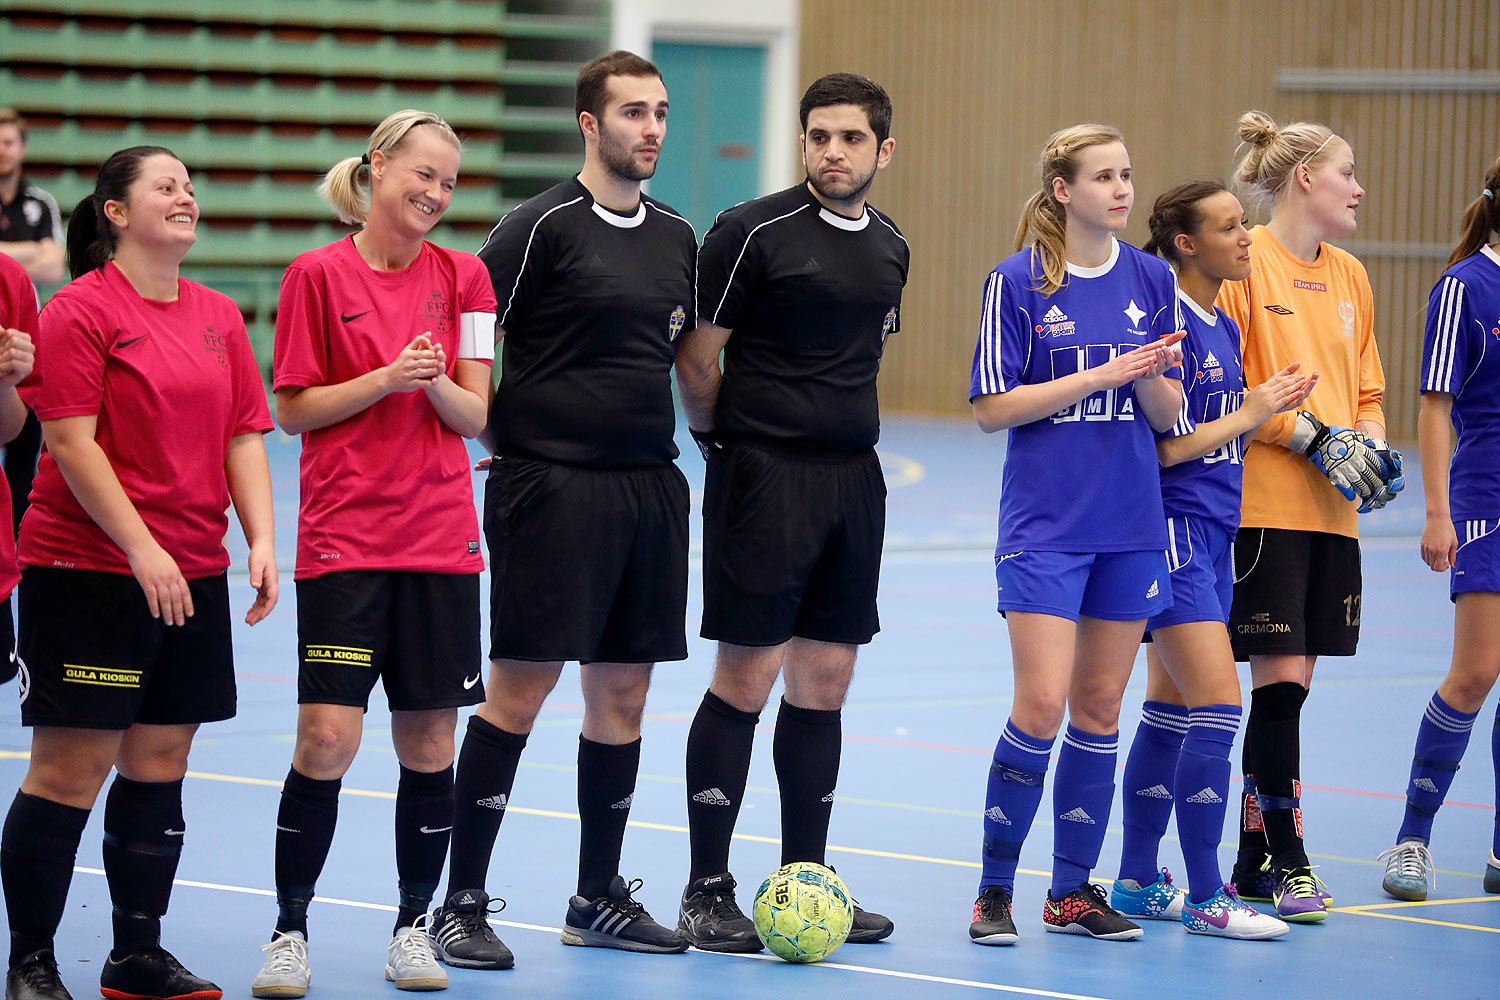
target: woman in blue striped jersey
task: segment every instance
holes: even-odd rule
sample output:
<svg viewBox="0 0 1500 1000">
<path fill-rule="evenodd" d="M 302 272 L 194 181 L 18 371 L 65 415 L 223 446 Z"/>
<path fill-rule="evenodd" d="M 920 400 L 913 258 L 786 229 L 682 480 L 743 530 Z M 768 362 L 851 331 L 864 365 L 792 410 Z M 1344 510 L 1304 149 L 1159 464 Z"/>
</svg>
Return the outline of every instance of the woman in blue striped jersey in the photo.
<svg viewBox="0 0 1500 1000">
<path fill-rule="evenodd" d="M 1420 543 L 1421 556 L 1434 572 L 1448 570 L 1455 613 L 1453 652 L 1449 672 L 1428 703 L 1420 724 L 1406 792 L 1407 802 L 1396 845 L 1379 855 L 1388 862 L 1382 885 L 1387 893 L 1402 900 L 1424 900 L 1435 879 L 1428 843 L 1435 814 L 1443 802 L 1466 747 L 1474 722 L 1500 672 L 1500 449 L 1500 269 L 1500 243 L 1489 242 L 1500 230 L 1500 162 L 1497 158 L 1486 173 L 1483 189 L 1464 212 L 1462 236 L 1429 298 L 1420 385 L 1419 437 L 1427 519 Z M 1500 893 L 1500 817 L 1499 813 L 1484 878 L 1485 892 Z M 1500 802 L 1500 717 L 1498 713 L 1491 743 Z M 1451 426 L 1458 429 L 1458 443 L 1450 462 Z"/>
<path fill-rule="evenodd" d="M 1172 430 L 1158 436 L 1162 496 L 1168 529 L 1168 562 L 1174 603 L 1148 620 L 1148 685 L 1142 720 L 1129 753 L 1122 784 L 1125 837 L 1120 872 L 1111 892 L 1111 906 L 1131 918 L 1180 920 L 1189 932 L 1244 939 L 1262 939 L 1286 934 L 1287 925 L 1242 903 L 1220 876 L 1217 855 L 1229 793 L 1229 753 L 1242 716 L 1239 686 L 1226 627 L 1234 582 L 1231 550 L 1240 519 L 1243 439 L 1275 413 L 1296 408 L 1307 396 L 1317 375 L 1300 375 L 1294 363 L 1246 393 L 1240 362 L 1240 330 L 1214 303 L 1222 282 L 1250 275 L 1249 243 L 1240 202 L 1218 181 L 1198 181 L 1178 186 L 1157 198 L 1150 221 L 1151 239 L 1144 249 L 1167 258 L 1175 266 L 1185 331 L 1183 416 Z M 1175 806 L 1190 891 L 1178 890 L 1165 869 L 1157 870 L 1157 849 Z"/>
</svg>

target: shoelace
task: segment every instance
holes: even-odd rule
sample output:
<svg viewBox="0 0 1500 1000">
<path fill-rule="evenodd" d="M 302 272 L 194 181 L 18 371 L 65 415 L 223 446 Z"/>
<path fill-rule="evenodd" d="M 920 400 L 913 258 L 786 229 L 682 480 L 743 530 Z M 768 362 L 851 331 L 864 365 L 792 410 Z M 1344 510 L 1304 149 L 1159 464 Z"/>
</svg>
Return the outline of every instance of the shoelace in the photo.
<svg viewBox="0 0 1500 1000">
<path fill-rule="evenodd" d="M 987 921 L 993 919 L 997 916 L 1006 914 L 1011 909 L 1011 901 L 1001 888 L 994 892 L 986 891 L 981 894 L 979 902 L 979 907 L 981 918 Z"/>
<path fill-rule="evenodd" d="M 488 916 L 499 914 L 506 908 L 507 904 L 504 899 L 491 898 L 489 903 L 483 908 L 477 908 L 473 911 L 465 910 L 455 910 L 451 911 L 455 923 L 466 932 L 478 931 L 488 927 Z"/>
<path fill-rule="evenodd" d="M 20 970 L 20 977 L 26 985 L 40 992 L 60 990 L 63 986 L 58 969 L 54 963 L 43 961 L 32 961 L 22 966 Z"/>
<path fill-rule="evenodd" d="M 642 879 L 636 878 L 625 884 L 625 897 L 607 897 L 605 903 L 610 907 L 626 915 L 634 916 L 644 911 L 644 905 L 633 898 L 633 893 L 642 887 L 644 883 Z"/>
<path fill-rule="evenodd" d="M 280 974 L 296 972 L 307 965 L 307 947 L 304 941 L 296 937 L 277 931 L 272 941 L 260 947 L 261 952 L 269 952 L 266 971 L 272 973 Z"/>
<path fill-rule="evenodd" d="M 436 965 L 437 961 L 429 941 L 428 931 L 431 913 L 421 914 L 412 924 L 411 931 L 398 939 L 398 947 L 408 962 L 417 965 Z"/>
<path fill-rule="evenodd" d="M 1428 846 L 1417 841 L 1407 841 L 1389 848 L 1378 855 L 1376 861 L 1385 860 L 1389 865 L 1393 862 L 1397 865 L 1398 873 L 1403 877 L 1418 879 L 1428 878 L 1432 887 L 1436 888 L 1435 863 Z"/>
<path fill-rule="evenodd" d="M 1309 868 L 1301 868 L 1285 876 L 1285 883 L 1291 895 L 1295 898 L 1303 898 L 1319 896 L 1317 880 Z"/>
<path fill-rule="evenodd" d="M 743 919 L 745 916 L 732 893 L 725 893 L 715 892 L 710 896 L 708 908 L 711 916 L 718 919 Z"/>
</svg>

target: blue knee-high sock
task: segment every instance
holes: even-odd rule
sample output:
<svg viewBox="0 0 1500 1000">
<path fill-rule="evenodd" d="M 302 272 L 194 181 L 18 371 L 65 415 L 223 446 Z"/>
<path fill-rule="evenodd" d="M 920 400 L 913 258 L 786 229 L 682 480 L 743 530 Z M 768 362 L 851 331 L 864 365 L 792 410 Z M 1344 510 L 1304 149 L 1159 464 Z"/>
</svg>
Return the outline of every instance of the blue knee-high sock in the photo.
<svg viewBox="0 0 1500 1000">
<path fill-rule="evenodd" d="M 1407 802 L 1397 841 L 1415 837 L 1428 843 L 1435 814 L 1444 801 L 1467 745 L 1477 713 L 1462 713 L 1450 706 L 1435 692 L 1426 708 L 1419 728 L 1406 792 Z"/>
<path fill-rule="evenodd" d="M 1496 802 L 1500 804 L 1500 707 L 1498 707 L 1492 734 L 1492 755 L 1496 786 Z M 1500 809 L 1497 809 L 1492 846 L 1492 853 L 1496 858 L 1500 858 Z"/>
<path fill-rule="evenodd" d="M 1041 799 L 1051 749 L 1055 739 L 1042 739 L 1028 735 L 1008 720 L 995 749 L 988 779 L 983 826 L 982 874 L 979 889 L 999 885 L 1012 894 L 1020 849 L 1032 824 Z"/>
<path fill-rule="evenodd" d="M 1178 830 L 1186 868 L 1190 898 L 1195 902 L 1205 902 L 1223 885 L 1216 851 L 1223 832 L 1229 792 L 1230 765 L 1229 757 L 1242 715 L 1239 705 L 1219 704 L 1193 708 L 1189 715 L 1189 726 L 1178 763 L 1175 804 Z"/>
<path fill-rule="evenodd" d="M 1097 864 L 1109 817 L 1114 793 L 1114 776 L 1118 745 L 1118 733 L 1106 734 L 1087 733 L 1069 724 L 1059 754 L 1054 790 L 1055 820 L 1051 898 L 1058 899 L 1079 889 Z"/>
<path fill-rule="evenodd" d="M 1157 878 L 1157 852 L 1171 815 L 1179 755 L 1188 726 L 1188 711 L 1185 707 L 1148 700 L 1143 706 L 1142 717 L 1128 755 L 1123 777 L 1122 812 L 1124 839 L 1119 871 L 1120 878 L 1134 880 L 1143 885 L 1152 883 Z"/>
</svg>

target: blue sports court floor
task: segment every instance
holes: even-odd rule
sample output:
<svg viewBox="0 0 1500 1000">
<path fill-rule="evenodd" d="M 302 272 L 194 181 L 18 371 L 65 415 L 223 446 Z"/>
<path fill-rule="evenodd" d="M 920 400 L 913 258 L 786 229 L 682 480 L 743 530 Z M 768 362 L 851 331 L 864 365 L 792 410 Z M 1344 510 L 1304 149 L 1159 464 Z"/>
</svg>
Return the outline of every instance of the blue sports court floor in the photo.
<svg viewBox="0 0 1500 1000">
<path fill-rule="evenodd" d="M 1022 942 L 1008 950 L 974 947 L 965 935 L 976 884 L 983 784 L 993 743 L 1008 712 L 1011 684 L 1006 626 L 993 610 L 992 540 L 1004 442 L 961 421 L 909 418 L 887 421 L 882 448 L 892 492 L 882 591 L 883 631 L 862 654 L 844 717 L 845 747 L 830 859 L 862 902 L 893 917 L 898 931 L 883 945 L 846 947 L 820 967 L 792 967 L 772 958 L 712 955 L 645 956 L 561 946 L 556 934 L 573 881 L 576 856 L 574 760 L 581 707 L 575 672 L 567 672 L 531 739 L 497 848 L 489 890 L 510 901 L 496 926 L 518 957 L 513 972 L 453 971 L 449 996 L 586 997 L 825 996 L 957 998 L 986 995 L 1113 998 L 1222 995 L 1478 998 L 1500 996 L 1500 896 L 1485 896 L 1480 881 L 1494 818 L 1488 705 L 1435 829 L 1438 888 L 1428 904 L 1397 904 L 1382 895 L 1374 856 L 1393 840 L 1419 712 L 1448 665 L 1452 623 L 1445 578 L 1428 572 L 1415 551 L 1423 514 L 1413 452 L 1407 492 L 1390 510 L 1366 518 L 1363 644 L 1356 659 L 1323 661 L 1305 714 L 1303 775 L 1310 850 L 1335 895 L 1336 912 L 1321 926 L 1296 926 L 1280 941 L 1253 943 L 1191 937 L 1173 924 L 1147 924 L 1144 941 L 1113 944 L 1044 933 L 1039 913 L 1050 860 L 1050 828 L 1041 821 L 1023 856 L 1017 909 Z M 277 493 L 283 600 L 270 620 L 253 630 L 237 625 L 240 715 L 201 732 L 186 788 L 187 842 L 165 941 L 193 969 L 244 997 L 272 923 L 272 825 L 290 754 L 295 706 L 295 616 L 290 575 L 296 512 L 296 443 L 275 432 L 268 438 Z M 381 975 L 395 897 L 391 818 L 396 767 L 378 691 L 360 755 L 345 781 L 338 835 L 311 917 L 312 996 L 324 1000 L 396 995 Z M 683 756 L 687 727 L 711 672 L 712 649 L 694 638 L 689 661 L 659 667 L 648 709 L 640 780 L 625 848 L 624 874 L 646 880 L 639 896 L 662 922 L 672 922 L 687 866 Z M 98 810 L 84 841 L 57 947 L 65 979 L 77 997 L 92 996 L 108 941 L 108 896 L 101 874 Z M 760 878 L 777 864 L 778 809 L 766 726 L 758 747 L 733 859 L 747 909 Z M 20 783 L 28 741 L 9 691 L 0 714 L 0 786 Z M 1121 731 L 1133 734 L 1144 686 L 1143 666 L 1126 699 Z M 1118 805 L 1097 876 L 1112 877 L 1120 846 Z M 241 610 L 251 600 L 237 544 L 234 595 Z M 683 469 L 701 484 L 702 465 L 688 445 Z M 698 574 L 694 569 L 688 632 L 696 633 Z M 1176 871 L 1181 855 L 1169 837 L 1161 861 Z"/>
</svg>

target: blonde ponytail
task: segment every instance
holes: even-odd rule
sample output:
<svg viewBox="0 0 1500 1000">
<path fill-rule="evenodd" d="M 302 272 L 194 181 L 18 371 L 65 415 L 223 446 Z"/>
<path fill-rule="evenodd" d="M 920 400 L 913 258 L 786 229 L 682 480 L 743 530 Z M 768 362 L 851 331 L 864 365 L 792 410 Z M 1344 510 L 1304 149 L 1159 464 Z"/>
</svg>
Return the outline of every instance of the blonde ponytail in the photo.
<svg viewBox="0 0 1500 1000">
<path fill-rule="evenodd" d="M 1120 132 L 1112 127 L 1096 124 L 1080 124 L 1061 130 L 1050 137 L 1043 151 L 1039 166 L 1043 186 L 1023 205 L 1014 242 L 1014 251 L 1024 249 L 1029 238 L 1033 241 L 1031 272 L 1037 283 L 1034 288 L 1048 297 L 1067 283 L 1065 248 L 1066 238 L 1066 216 L 1064 206 L 1056 200 L 1053 189 L 1053 179 L 1060 178 L 1069 183 L 1075 181 L 1079 168 L 1079 153 L 1089 147 L 1124 141 Z"/>
<path fill-rule="evenodd" d="M 462 143 L 450 125 L 439 116 L 425 111 L 406 109 L 392 114 L 377 126 L 370 136 L 366 153 L 359 157 L 350 157 L 340 161 L 325 174 L 317 189 L 319 196 L 329 203 L 340 220 L 349 225 L 363 225 L 367 220 L 370 200 L 369 177 L 370 156 L 378 150 L 390 155 L 398 151 L 404 144 L 411 130 L 419 125 L 437 129 L 442 137 L 461 152 L 463 148 Z"/>
</svg>

